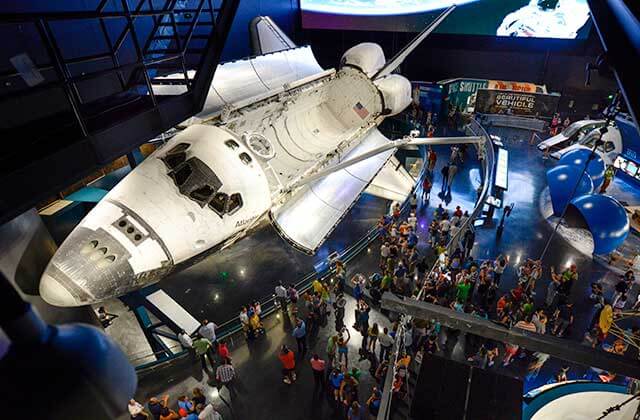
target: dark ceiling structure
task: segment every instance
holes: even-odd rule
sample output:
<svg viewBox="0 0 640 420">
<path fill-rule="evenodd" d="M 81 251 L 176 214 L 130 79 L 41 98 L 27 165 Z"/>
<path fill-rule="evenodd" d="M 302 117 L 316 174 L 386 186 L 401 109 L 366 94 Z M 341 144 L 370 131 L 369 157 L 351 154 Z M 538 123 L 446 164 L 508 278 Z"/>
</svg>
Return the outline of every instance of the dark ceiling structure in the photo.
<svg viewBox="0 0 640 420">
<path fill-rule="evenodd" d="M 240 0 L 75 0 L 41 5 L 37 2 L 14 7 L 31 7 L 26 10 L 8 10 L 6 5 L 0 7 L 0 34 L 7 42 L 0 50 L 0 110 L 3 116 L 0 127 L 5 144 L 0 155 L 0 224 L 6 221 L 138 146 L 190 117 L 202 109 Z M 174 94 L 157 95 L 152 86 L 169 83 L 176 86 Z M 171 74 L 170 81 L 159 78 Z"/>
</svg>

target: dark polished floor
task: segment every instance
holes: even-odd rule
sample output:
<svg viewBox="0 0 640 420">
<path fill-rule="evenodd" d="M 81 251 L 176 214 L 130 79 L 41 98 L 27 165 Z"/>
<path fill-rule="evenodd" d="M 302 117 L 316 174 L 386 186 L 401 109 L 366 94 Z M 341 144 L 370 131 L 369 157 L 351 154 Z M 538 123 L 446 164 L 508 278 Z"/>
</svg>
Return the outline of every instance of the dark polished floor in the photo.
<svg viewBox="0 0 640 420">
<path fill-rule="evenodd" d="M 351 244 L 354 238 L 361 238 L 374 226 L 377 220 L 385 211 L 388 205 L 386 200 L 363 194 L 358 202 L 323 245 L 316 255 L 310 256 L 296 250 L 279 237 L 271 226 L 267 226 L 256 233 L 240 241 L 227 249 L 212 255 L 183 271 L 174 274 L 161 281 L 158 286 L 164 290 L 196 318 L 207 317 L 221 323 L 234 317 L 242 306 L 254 301 L 263 299 L 271 295 L 279 280 L 285 283 L 293 282 L 314 270 L 314 264 L 323 260 L 333 251 L 341 252 Z"/>
</svg>

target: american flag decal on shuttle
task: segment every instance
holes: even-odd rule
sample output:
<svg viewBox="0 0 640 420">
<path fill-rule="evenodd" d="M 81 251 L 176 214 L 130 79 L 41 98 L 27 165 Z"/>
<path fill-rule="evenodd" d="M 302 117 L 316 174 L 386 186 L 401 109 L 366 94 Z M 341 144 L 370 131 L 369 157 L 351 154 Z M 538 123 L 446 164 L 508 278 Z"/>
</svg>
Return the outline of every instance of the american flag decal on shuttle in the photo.
<svg viewBox="0 0 640 420">
<path fill-rule="evenodd" d="M 368 110 L 359 102 L 358 102 L 354 105 L 353 109 L 358 115 L 361 119 L 365 119 L 369 114 Z"/>
</svg>

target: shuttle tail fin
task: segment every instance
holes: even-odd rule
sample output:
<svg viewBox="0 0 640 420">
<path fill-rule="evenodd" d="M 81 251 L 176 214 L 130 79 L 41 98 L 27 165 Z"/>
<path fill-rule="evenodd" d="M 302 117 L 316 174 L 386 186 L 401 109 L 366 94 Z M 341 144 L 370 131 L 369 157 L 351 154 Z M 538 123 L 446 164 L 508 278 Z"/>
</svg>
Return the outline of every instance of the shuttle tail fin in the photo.
<svg viewBox="0 0 640 420">
<path fill-rule="evenodd" d="M 399 67 L 409 54 L 429 35 L 434 31 L 455 8 L 457 6 L 453 5 L 448 8 L 432 22 L 417 36 L 389 61 L 373 76 L 373 80 L 383 77 L 393 72 L 398 67 Z"/>
<path fill-rule="evenodd" d="M 261 55 L 288 49 L 295 48 L 296 44 L 276 25 L 270 17 L 258 16 L 251 21 L 250 26 L 250 32 L 252 47 L 254 55 Z"/>
</svg>

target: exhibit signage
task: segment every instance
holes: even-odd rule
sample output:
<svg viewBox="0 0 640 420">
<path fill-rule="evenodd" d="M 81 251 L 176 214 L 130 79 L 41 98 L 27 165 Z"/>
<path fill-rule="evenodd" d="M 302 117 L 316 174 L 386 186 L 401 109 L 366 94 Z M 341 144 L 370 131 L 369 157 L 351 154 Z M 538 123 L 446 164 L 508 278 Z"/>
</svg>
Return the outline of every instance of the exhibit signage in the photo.
<svg viewBox="0 0 640 420">
<path fill-rule="evenodd" d="M 436 83 L 419 81 L 415 82 L 412 82 L 413 92 L 413 99 L 420 107 L 424 113 L 432 112 L 432 118 L 431 122 L 434 124 L 437 123 L 438 115 L 441 111 L 442 105 L 442 86 Z"/>
<path fill-rule="evenodd" d="M 532 116 L 551 117 L 556 112 L 560 96 L 536 93 L 505 91 L 485 89 L 480 89 L 476 94 L 475 111 L 479 113 L 494 114 L 509 114 L 527 116 Z"/>
<path fill-rule="evenodd" d="M 501 81 L 499 80 L 489 80 L 486 88 L 496 90 L 505 90 L 521 92 L 528 92 L 532 93 L 536 92 L 543 93 L 547 93 L 543 91 L 544 87 L 538 86 L 532 83 L 524 82 Z"/>
</svg>

